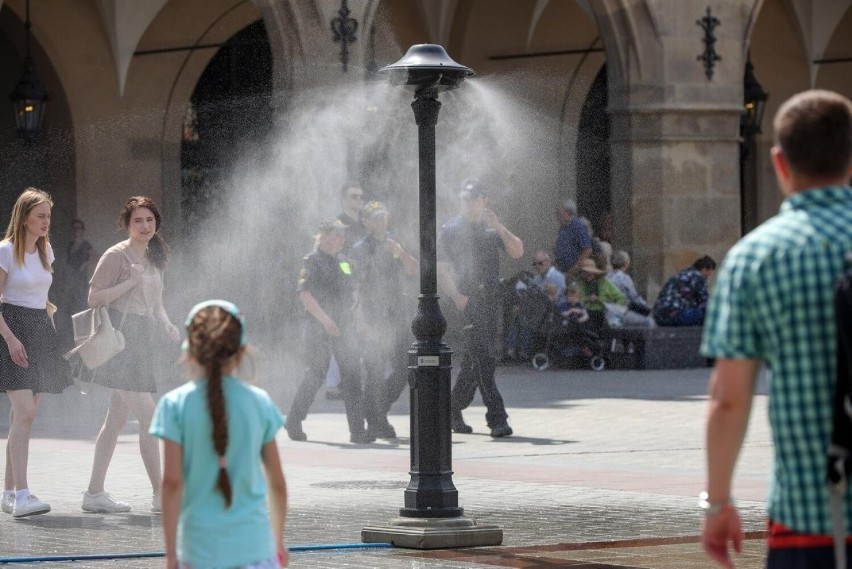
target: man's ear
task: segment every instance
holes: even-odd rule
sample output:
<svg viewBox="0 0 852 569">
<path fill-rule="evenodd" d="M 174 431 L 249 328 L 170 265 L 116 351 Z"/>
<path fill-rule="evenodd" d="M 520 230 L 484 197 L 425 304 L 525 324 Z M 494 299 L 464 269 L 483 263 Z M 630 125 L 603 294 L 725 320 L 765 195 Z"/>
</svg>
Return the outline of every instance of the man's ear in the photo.
<svg viewBox="0 0 852 569">
<path fill-rule="evenodd" d="M 771 149 L 771 156 L 773 167 L 781 185 L 790 180 L 790 172 L 789 165 L 780 147 L 774 145 Z"/>
</svg>

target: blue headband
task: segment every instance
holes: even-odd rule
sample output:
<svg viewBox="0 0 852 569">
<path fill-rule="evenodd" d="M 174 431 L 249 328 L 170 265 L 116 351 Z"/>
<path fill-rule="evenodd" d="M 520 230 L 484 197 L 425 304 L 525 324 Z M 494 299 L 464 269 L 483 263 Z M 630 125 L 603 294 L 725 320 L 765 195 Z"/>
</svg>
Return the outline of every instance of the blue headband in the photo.
<svg viewBox="0 0 852 569">
<path fill-rule="evenodd" d="M 245 321 L 240 309 L 233 303 L 225 300 L 213 299 L 196 304 L 191 310 L 184 324 L 188 328 L 192 321 L 199 311 L 205 308 L 215 306 L 224 309 L 240 323 L 241 329 L 240 348 L 244 347 L 247 343 Z M 188 350 L 188 340 L 185 340 L 182 347 L 185 351 Z"/>
</svg>

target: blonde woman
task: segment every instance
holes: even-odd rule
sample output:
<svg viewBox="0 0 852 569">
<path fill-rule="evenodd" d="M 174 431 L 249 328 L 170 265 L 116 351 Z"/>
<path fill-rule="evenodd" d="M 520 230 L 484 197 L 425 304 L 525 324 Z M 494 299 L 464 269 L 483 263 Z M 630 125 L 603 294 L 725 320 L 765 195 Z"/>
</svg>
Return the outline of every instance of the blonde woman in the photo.
<svg viewBox="0 0 852 569">
<path fill-rule="evenodd" d="M 155 406 L 153 395 L 156 391 L 154 334 L 163 333 L 176 343 L 181 336 L 169 318 L 163 306 L 163 273 L 168 261 L 168 246 L 159 234 L 163 219 L 151 198 L 137 196 L 127 201 L 119 217 L 119 225 L 128 232 L 128 238 L 109 248 L 101 257 L 91 279 L 88 300 L 91 307 L 108 305 L 113 326 L 121 328 L 126 344 L 125 349 L 97 370 L 94 382 L 111 389 L 110 402 L 105 421 L 96 440 L 94 461 L 88 488 L 83 496 L 82 509 L 89 512 L 114 513 L 131 511 L 130 504 L 113 499 L 104 489 L 106 474 L 119 436 L 132 412 L 139 422 L 139 449 L 152 489 L 151 512 L 160 513 L 160 459 L 156 441 L 148 432 Z"/>
<path fill-rule="evenodd" d="M 17 518 L 50 512 L 50 505 L 30 493 L 27 477 L 28 455 L 32 425 L 41 393 L 60 393 L 71 384 L 70 369 L 61 356 L 52 317 L 48 312 L 48 292 L 52 282 L 53 251 L 48 238 L 53 202 L 48 194 L 35 188 L 27 188 L 16 201 L 4 239 L 0 243 L 0 331 L 8 350 L 0 349 L 0 391 L 6 391 L 11 403 L 10 426 L 7 440 L 4 488 L 0 510 Z"/>
</svg>

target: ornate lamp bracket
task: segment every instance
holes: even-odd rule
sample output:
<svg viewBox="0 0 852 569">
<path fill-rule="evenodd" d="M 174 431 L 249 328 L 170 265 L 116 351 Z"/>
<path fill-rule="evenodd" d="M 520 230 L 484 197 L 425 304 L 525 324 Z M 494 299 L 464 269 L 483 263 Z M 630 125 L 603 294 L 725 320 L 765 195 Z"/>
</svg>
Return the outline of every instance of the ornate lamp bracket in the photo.
<svg viewBox="0 0 852 569">
<path fill-rule="evenodd" d="M 703 41 L 705 45 L 705 49 L 703 53 L 697 56 L 697 60 L 703 62 L 705 69 L 705 74 L 708 80 L 712 80 L 715 63 L 723 59 L 716 53 L 715 48 L 716 38 L 713 30 L 721 24 L 719 19 L 712 15 L 711 8 L 708 6 L 704 17 L 696 21 L 696 25 L 700 26 L 704 31 L 704 36 Z"/>
<path fill-rule="evenodd" d="M 347 72 L 349 57 L 349 44 L 354 43 L 357 39 L 356 34 L 358 27 L 358 21 L 350 16 L 350 11 L 347 5 L 347 0 L 342 0 L 340 9 L 338 11 L 338 16 L 334 18 L 330 21 L 331 29 L 333 33 L 333 39 L 335 43 L 341 43 L 340 59 L 344 72 Z"/>
</svg>

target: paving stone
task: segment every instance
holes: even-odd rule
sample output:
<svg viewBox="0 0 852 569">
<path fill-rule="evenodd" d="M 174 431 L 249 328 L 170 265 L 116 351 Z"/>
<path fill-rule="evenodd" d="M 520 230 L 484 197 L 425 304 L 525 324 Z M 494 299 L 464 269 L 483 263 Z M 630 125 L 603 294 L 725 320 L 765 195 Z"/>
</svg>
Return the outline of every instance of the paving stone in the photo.
<svg viewBox="0 0 852 569">
<path fill-rule="evenodd" d="M 453 436 L 453 480 L 466 516 L 504 529 L 503 547 L 427 552 L 388 548 L 325 549 L 291 554 L 291 566 L 317 568 L 362 567 L 386 568 L 531 566 L 537 558 L 543 566 L 649 568 L 711 567 L 696 542 L 701 516 L 694 504 L 704 484 L 703 434 L 708 370 L 586 372 L 559 370 L 540 372 L 521 366 L 499 368 L 498 378 L 516 435 L 505 440 L 488 436 L 480 400 L 464 413 L 475 434 Z M 133 423 L 120 438 L 107 479 L 107 490 L 134 507 L 130 514 L 104 515 L 81 512 L 81 493 L 87 485 L 98 424 L 105 409 L 105 393 L 81 396 L 72 393 L 47 399 L 37 420 L 30 461 L 30 485 L 34 492 L 53 506 L 52 513 L 21 520 L 0 516 L 0 557 L 162 552 L 160 517 L 149 513 L 151 490 L 140 459 Z M 278 439 L 291 496 L 286 536 L 289 545 L 310 546 L 359 543 L 361 527 L 381 525 L 397 515 L 409 480 L 408 409 L 406 396 L 393 407 L 391 421 L 400 436 L 397 441 L 358 446 L 349 444 L 342 402 L 318 398 L 304 426 L 309 442 L 291 442 L 282 431 Z M 763 564 L 764 496 L 772 449 L 766 419 L 765 387 L 761 384 L 749 433 L 733 485 L 746 530 L 752 533 L 737 567 L 756 568 Z M 123 559 L 112 561 L 56 562 L 38 567 L 161 567 L 161 559 Z M 70 418 L 64 410 L 85 410 L 84 417 Z M 0 416 L 6 421 L 8 401 L 2 397 Z M 278 402 L 285 411 L 290 401 L 282 396 Z M 34 567 L 20 562 L 5 567 Z"/>
</svg>

